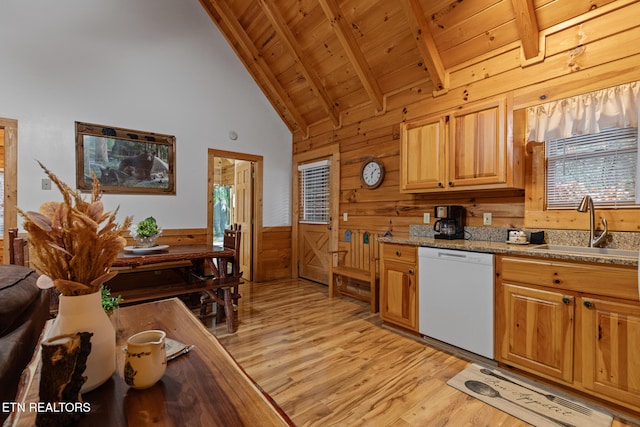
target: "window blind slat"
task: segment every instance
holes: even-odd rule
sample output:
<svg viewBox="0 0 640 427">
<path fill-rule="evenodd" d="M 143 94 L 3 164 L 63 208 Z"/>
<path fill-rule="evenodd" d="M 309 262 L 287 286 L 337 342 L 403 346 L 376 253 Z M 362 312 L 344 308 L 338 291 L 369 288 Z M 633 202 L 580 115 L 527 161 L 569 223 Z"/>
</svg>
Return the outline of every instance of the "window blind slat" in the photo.
<svg viewBox="0 0 640 427">
<path fill-rule="evenodd" d="M 325 223 L 329 223 L 329 205 L 330 201 L 329 186 L 330 162 L 326 161 L 322 161 L 298 166 L 299 179 L 300 209 L 298 218 L 300 222 Z"/>
<path fill-rule="evenodd" d="M 553 140 L 546 143 L 547 170 L 547 209 L 575 208 L 583 196 L 588 194 L 601 206 L 628 206 L 635 205 L 636 181 L 636 173 L 638 161 L 637 138 L 637 128 L 605 129 L 600 133 Z"/>
</svg>

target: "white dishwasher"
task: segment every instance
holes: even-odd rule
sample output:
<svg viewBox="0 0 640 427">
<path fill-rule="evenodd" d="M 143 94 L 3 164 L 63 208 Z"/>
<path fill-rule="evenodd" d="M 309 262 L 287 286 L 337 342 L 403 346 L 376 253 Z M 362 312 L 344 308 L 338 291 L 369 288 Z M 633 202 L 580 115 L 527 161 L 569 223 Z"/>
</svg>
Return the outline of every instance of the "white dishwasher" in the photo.
<svg viewBox="0 0 640 427">
<path fill-rule="evenodd" d="M 418 247 L 419 266 L 419 333 L 491 359 L 494 358 L 494 254 L 434 248 Z"/>
</svg>

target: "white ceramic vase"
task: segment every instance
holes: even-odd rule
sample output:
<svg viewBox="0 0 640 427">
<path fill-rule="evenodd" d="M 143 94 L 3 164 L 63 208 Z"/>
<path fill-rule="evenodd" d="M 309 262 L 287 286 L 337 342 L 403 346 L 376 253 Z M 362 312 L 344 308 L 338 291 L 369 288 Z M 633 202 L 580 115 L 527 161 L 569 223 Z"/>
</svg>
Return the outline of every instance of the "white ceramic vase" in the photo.
<svg viewBox="0 0 640 427">
<path fill-rule="evenodd" d="M 46 338 L 78 332 L 93 332 L 91 339 L 91 349 L 84 374 L 88 378 L 81 389 L 81 393 L 89 392 L 109 380 L 114 372 L 116 359 L 115 354 L 115 330 L 109 317 L 102 308 L 101 291 L 89 294 L 76 296 L 68 296 L 60 295 L 58 313 Z"/>
</svg>

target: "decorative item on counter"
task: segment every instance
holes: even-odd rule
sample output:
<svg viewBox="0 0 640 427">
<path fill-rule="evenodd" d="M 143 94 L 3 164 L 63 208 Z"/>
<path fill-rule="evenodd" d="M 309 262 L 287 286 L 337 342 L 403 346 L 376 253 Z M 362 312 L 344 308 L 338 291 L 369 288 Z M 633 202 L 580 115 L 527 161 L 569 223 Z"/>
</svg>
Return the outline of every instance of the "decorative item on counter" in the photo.
<svg viewBox="0 0 640 427">
<path fill-rule="evenodd" d="M 124 377 L 126 384 L 135 389 L 144 389 L 152 386 L 161 379 L 166 370 L 167 358 L 167 354 L 165 346 L 166 332 L 159 330 L 147 330 L 133 335 L 127 340 L 126 361 L 124 368 Z"/>
<path fill-rule="evenodd" d="M 137 224 L 131 227 L 130 234 L 136 241 L 136 247 L 145 248 L 156 246 L 158 237 L 162 234 L 162 229 L 158 227 L 156 219 L 151 216 L 141 221 Z"/>
<path fill-rule="evenodd" d="M 507 243 L 524 245 L 529 243 L 527 239 L 526 233 L 524 231 L 516 230 L 510 230 L 508 236 L 508 238 Z"/>
<path fill-rule="evenodd" d="M 89 202 L 85 201 L 79 192 L 72 189 L 44 166 L 38 162 L 47 175 L 63 195 L 63 202 L 44 202 L 37 212 L 17 210 L 25 220 L 24 224 L 36 268 L 45 278 L 38 282 L 42 287 L 51 282 L 60 293 L 58 315 L 48 333 L 47 338 L 79 332 L 93 333 L 91 340 L 91 351 L 87 359 L 85 374 L 87 379 L 82 388 L 83 393 L 92 390 L 107 381 L 115 370 L 115 332 L 109 319 L 102 307 L 101 286 L 117 274 L 110 267 L 127 242 L 120 234 L 130 226 L 131 218 L 127 216 L 121 226 L 116 223 L 117 208 L 114 212 L 105 211 L 101 199 L 101 192 L 98 178 L 93 175 L 93 188 Z"/>
<path fill-rule="evenodd" d="M 56 336 L 46 340 L 41 344 L 42 354 L 41 380 L 39 386 L 39 395 L 40 401 L 54 408 L 60 406 L 60 410 L 39 411 L 36 416 L 36 427 L 54 427 L 65 426 L 78 421 L 81 412 L 74 410 L 64 410 L 77 402 L 82 402 L 80 391 L 88 377 L 82 375 L 85 370 L 87 358 L 91 350 L 91 333 L 84 332 Z"/>
</svg>

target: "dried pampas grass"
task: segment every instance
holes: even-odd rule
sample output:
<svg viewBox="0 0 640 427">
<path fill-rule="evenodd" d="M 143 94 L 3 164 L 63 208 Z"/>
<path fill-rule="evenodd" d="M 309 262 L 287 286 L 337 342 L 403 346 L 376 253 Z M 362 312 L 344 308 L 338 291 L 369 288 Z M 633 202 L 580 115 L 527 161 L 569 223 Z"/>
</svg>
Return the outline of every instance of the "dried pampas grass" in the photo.
<svg viewBox="0 0 640 427">
<path fill-rule="evenodd" d="M 36 267 L 40 272 L 50 277 L 59 291 L 64 295 L 82 295 L 99 291 L 101 285 L 117 274 L 109 270 L 120 250 L 126 246 L 126 240 L 119 234 L 131 226 L 131 217 L 126 217 L 122 225 L 115 223 L 117 210 L 113 212 L 105 212 L 103 204 L 100 200 L 101 192 L 97 177 L 93 173 L 93 184 L 90 202 L 85 201 L 77 190 L 72 189 L 44 166 L 38 162 L 48 176 L 59 189 L 63 197 L 63 202 L 44 202 L 38 212 L 25 212 L 18 210 L 25 219 L 24 227 L 28 234 L 28 240 L 37 258 Z"/>
</svg>

